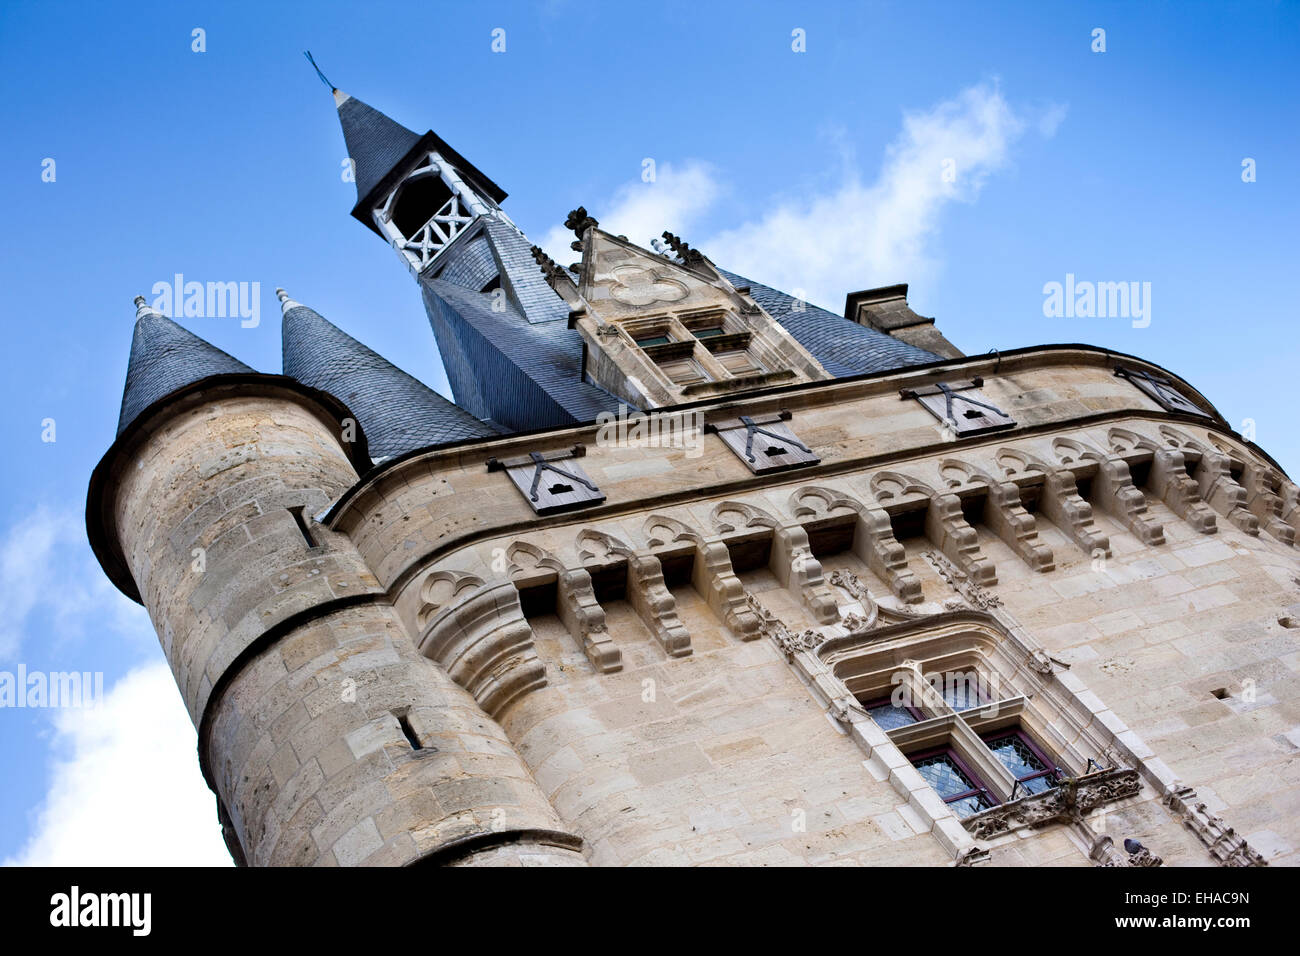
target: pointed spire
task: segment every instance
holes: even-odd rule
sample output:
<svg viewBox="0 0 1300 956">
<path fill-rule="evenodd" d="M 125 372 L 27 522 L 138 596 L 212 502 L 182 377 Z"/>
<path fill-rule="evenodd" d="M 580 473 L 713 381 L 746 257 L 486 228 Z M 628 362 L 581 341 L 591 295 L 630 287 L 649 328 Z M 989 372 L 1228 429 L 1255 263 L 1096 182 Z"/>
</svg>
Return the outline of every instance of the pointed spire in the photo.
<svg viewBox="0 0 1300 956">
<path fill-rule="evenodd" d="M 283 373 L 305 384 L 326 391 L 342 401 L 357 417 L 375 459 L 395 456 L 421 447 L 467 439 L 493 437 L 498 431 L 437 393 L 333 325 L 312 309 L 290 299 L 278 289 L 284 309 L 283 328 Z"/>
<path fill-rule="evenodd" d="M 356 98 L 335 90 L 334 95 L 349 157 L 353 161 L 358 203 L 363 202 L 387 174 L 404 159 L 422 137 Z"/>
<path fill-rule="evenodd" d="M 118 427 L 118 435 L 146 408 L 159 399 L 191 383 L 215 374 L 252 373 L 253 369 L 185 329 L 148 305 L 143 295 L 134 299 L 137 313 Z"/>
</svg>

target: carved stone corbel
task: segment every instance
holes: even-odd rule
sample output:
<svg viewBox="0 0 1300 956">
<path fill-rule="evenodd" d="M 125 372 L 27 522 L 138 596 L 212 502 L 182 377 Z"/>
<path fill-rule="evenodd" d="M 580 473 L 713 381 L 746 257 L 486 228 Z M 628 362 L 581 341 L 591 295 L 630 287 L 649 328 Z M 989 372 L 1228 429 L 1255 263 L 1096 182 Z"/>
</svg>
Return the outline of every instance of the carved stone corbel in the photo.
<svg viewBox="0 0 1300 956">
<path fill-rule="evenodd" d="M 641 619 L 670 658 L 689 656 L 692 652 L 691 640 L 677 613 L 676 602 L 666 585 L 659 559 L 652 554 L 631 552 L 628 556 L 628 594 L 632 605 Z"/>
<path fill-rule="evenodd" d="M 1214 512 L 1202 501 L 1197 484 L 1188 473 L 1186 456 L 1176 440 L 1168 439 L 1163 443 L 1129 430 L 1117 427 L 1109 430 L 1108 437 L 1112 451 L 1117 455 L 1142 458 L 1149 453 L 1151 461 L 1147 487 L 1195 530 L 1204 534 L 1213 534 L 1218 530 Z"/>
<path fill-rule="evenodd" d="M 863 507 L 860 511 L 854 533 L 853 548 L 855 554 L 867 565 L 870 570 L 883 580 L 900 600 L 913 604 L 923 602 L 922 584 L 907 566 L 905 549 L 894 536 L 889 516 L 884 510 Z"/>
<path fill-rule="evenodd" d="M 481 584 L 456 589 L 454 600 L 432 608 L 421 615 L 425 623 L 418 645 L 421 653 L 440 664 L 457 683 L 472 695 L 487 714 L 495 717 L 515 698 L 546 684 L 545 669 L 536 652 L 533 631 L 524 616 L 517 590 L 512 583 Z"/>
<path fill-rule="evenodd" d="M 1243 485 L 1247 494 L 1247 507 L 1258 519 L 1262 528 L 1275 538 L 1288 546 L 1295 546 L 1296 528 L 1283 518 L 1284 504 L 1280 493 L 1283 489 L 1282 477 L 1275 470 L 1247 458 L 1243 475 Z"/>
<path fill-rule="evenodd" d="M 1259 535 L 1260 519 L 1248 509 L 1248 492 L 1231 476 L 1231 459 L 1217 449 L 1200 446 L 1200 459 L 1195 469 L 1195 477 L 1202 498 L 1240 530 L 1247 534 Z"/>
<path fill-rule="evenodd" d="M 622 562 L 625 568 L 625 595 L 642 622 L 671 658 L 691 655 L 691 638 L 677 615 L 676 601 L 666 585 L 659 558 L 648 552 L 635 552 L 614 536 L 592 529 L 585 529 L 578 534 L 577 545 L 580 557 L 585 563 L 605 561 Z"/>
<path fill-rule="evenodd" d="M 725 543 L 718 538 L 702 536 L 679 520 L 661 515 L 653 515 L 645 521 L 644 532 L 652 549 L 688 541 L 694 548 L 692 571 L 692 585 L 727 628 L 741 640 L 754 640 L 760 636 L 760 622 L 746 601 L 745 589 L 736 575 Z"/>
<path fill-rule="evenodd" d="M 588 659 L 599 673 L 609 673 L 622 670 L 621 653 L 607 633 L 604 611 L 597 602 L 589 573 L 583 569 L 567 569 L 557 557 L 527 542 L 515 542 L 507 552 L 512 578 L 541 573 L 553 574 L 556 582 L 556 613 L 566 628 L 580 643 Z"/>
<path fill-rule="evenodd" d="M 926 513 L 926 533 L 929 540 L 977 584 L 984 585 L 993 585 L 998 582 L 994 565 L 983 554 L 979 546 L 977 532 L 966 521 L 962 511 L 960 499 L 954 494 L 937 494 L 931 500 Z"/>
<path fill-rule="evenodd" d="M 798 594 L 819 623 L 831 623 L 838 620 L 838 605 L 834 594 L 824 577 L 821 564 L 812 554 L 807 533 L 799 524 L 790 524 L 775 529 L 771 567 L 782 586 Z"/>
<path fill-rule="evenodd" d="M 1092 480 L 1092 500 L 1095 505 L 1123 525 L 1146 546 L 1157 546 L 1165 542 L 1163 528 L 1147 516 L 1148 510 L 1145 495 L 1134 485 L 1128 463 L 1119 457 L 1106 455 L 1079 442 L 1059 437 L 1052 445 L 1062 464 L 1068 467 L 1082 466 L 1090 462 L 1095 462 L 1095 474 Z"/>
<path fill-rule="evenodd" d="M 599 673 L 612 673 L 622 669 L 621 653 L 608 634 L 605 612 L 596 599 L 590 574 L 584 569 L 562 569 L 557 572 L 557 614 L 571 634 L 578 638 L 588 659 Z"/>
<path fill-rule="evenodd" d="M 722 535 L 755 528 L 771 528 L 772 541 L 770 551 L 769 566 L 782 587 L 798 595 L 817 621 L 830 624 L 839 618 L 834 593 L 824 580 L 821 565 L 812 554 L 807 533 L 797 522 L 782 523 L 763 509 L 742 501 L 729 500 L 720 503 L 712 511 L 712 524 Z"/>
<path fill-rule="evenodd" d="M 963 484 L 982 485 L 987 489 L 983 518 L 983 523 L 1008 545 L 1033 571 L 1046 573 L 1054 570 L 1054 557 L 1052 549 L 1038 539 L 1035 519 L 1023 506 L 1019 488 L 1014 482 L 997 480 L 981 469 L 959 459 L 947 459 L 940 464 L 940 471 L 948 480 L 951 489 Z"/>
<path fill-rule="evenodd" d="M 1039 498 L 1039 511 L 1090 557 L 1111 557 L 1111 551 L 1108 538 L 1094 525 L 1092 507 L 1080 496 L 1074 474 L 1069 470 L 1050 466 L 1019 449 L 1003 448 L 997 452 L 997 463 L 1007 476 L 1042 474 L 1043 482 Z"/>
</svg>

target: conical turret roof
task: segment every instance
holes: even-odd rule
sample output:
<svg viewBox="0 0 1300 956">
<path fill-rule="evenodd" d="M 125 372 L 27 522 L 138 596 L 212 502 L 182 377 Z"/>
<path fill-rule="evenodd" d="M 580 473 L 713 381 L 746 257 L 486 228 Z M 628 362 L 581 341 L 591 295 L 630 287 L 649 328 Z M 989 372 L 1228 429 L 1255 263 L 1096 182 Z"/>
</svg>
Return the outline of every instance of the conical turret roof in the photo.
<svg viewBox="0 0 1300 956">
<path fill-rule="evenodd" d="M 314 310 L 291 299 L 281 290 L 277 290 L 283 305 L 283 373 L 307 385 L 331 393 L 356 414 L 369 443 L 370 453 L 377 459 L 395 456 L 421 447 L 463 440 L 496 436 L 499 431 L 442 396 L 332 324 Z"/>
<path fill-rule="evenodd" d="M 135 301 L 138 309 L 119 420 L 118 431 L 119 436 L 136 416 L 155 401 L 191 383 L 212 375 L 254 372 L 251 368 L 182 327 L 146 304 L 141 295 Z"/>
</svg>

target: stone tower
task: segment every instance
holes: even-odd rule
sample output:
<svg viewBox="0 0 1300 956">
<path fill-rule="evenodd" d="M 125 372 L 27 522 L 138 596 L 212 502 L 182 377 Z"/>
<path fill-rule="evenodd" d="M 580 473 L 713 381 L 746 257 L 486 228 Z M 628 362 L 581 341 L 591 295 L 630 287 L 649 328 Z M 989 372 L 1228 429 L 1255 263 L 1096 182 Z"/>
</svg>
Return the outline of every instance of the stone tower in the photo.
<svg viewBox="0 0 1300 956">
<path fill-rule="evenodd" d="M 353 215 L 392 246 L 418 284 L 456 401 L 445 399 L 282 291 L 284 374 L 259 374 L 139 301 L 118 434 L 90 481 L 89 538 L 110 580 L 148 609 L 199 735 L 199 755 L 235 860 L 252 865 L 766 863 L 1175 865 L 1297 863 L 1300 829 L 1292 756 L 1297 750 L 1300 490 L 1262 449 L 1238 435 L 1192 384 L 1146 360 L 1086 346 L 1037 346 L 968 358 L 907 304 L 905 284 L 849 294 L 840 316 L 726 270 L 670 232 L 643 245 L 605 231 L 582 207 L 569 213 L 576 262 L 562 267 L 529 242 L 501 208 L 505 192 L 433 132 L 418 135 L 353 97 L 334 94 L 359 193 Z"/>
</svg>

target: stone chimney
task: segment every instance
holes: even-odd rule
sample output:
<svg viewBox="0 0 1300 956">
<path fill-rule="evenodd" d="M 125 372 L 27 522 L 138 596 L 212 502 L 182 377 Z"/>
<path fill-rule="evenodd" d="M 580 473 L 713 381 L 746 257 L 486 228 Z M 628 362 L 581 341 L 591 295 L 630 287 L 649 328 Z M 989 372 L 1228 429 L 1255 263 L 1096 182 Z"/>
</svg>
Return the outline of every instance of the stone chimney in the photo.
<svg viewBox="0 0 1300 956">
<path fill-rule="evenodd" d="M 935 326 L 934 319 L 920 316 L 909 307 L 907 300 L 908 284 L 894 285 L 850 293 L 846 298 L 845 317 L 852 321 L 933 353 L 944 358 L 964 358 L 964 353 L 954 347 Z"/>
</svg>

